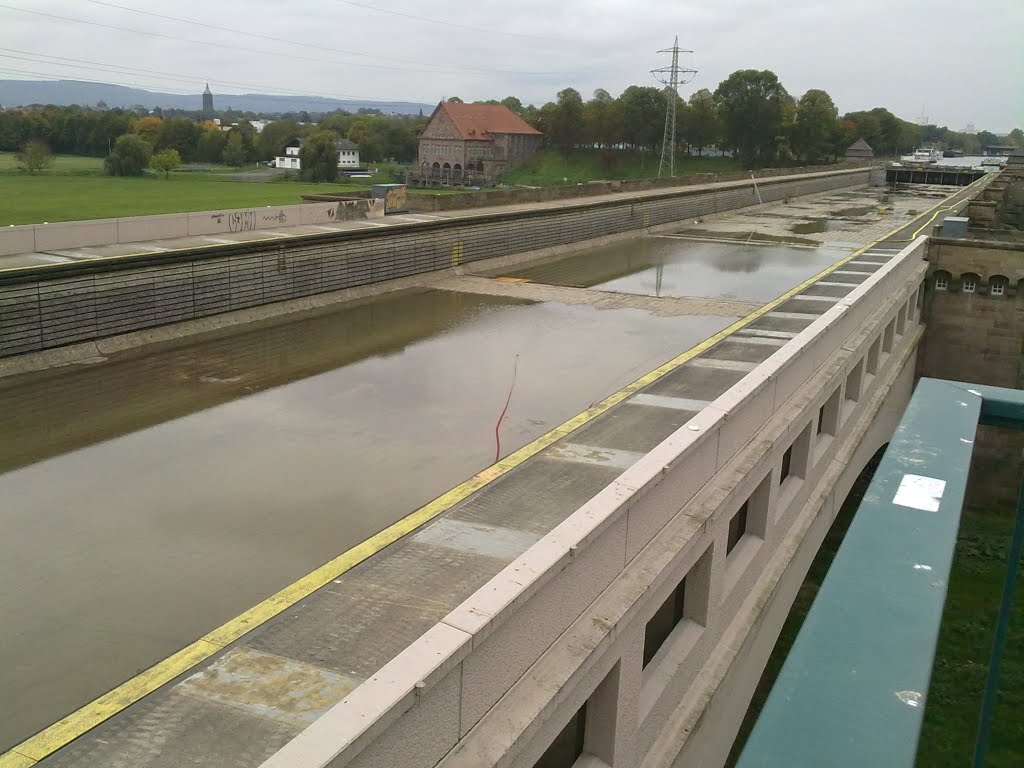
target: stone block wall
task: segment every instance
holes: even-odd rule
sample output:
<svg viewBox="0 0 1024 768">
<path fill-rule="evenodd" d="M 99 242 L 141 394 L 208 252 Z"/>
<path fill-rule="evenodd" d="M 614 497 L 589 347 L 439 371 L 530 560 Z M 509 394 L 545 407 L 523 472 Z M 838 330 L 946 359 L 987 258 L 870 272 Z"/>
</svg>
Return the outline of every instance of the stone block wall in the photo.
<svg viewBox="0 0 1024 768">
<path fill-rule="evenodd" d="M 930 242 L 928 259 L 930 264 L 923 314 L 927 329 L 918 361 L 918 375 L 1012 388 L 1022 388 L 1021 354 L 1024 341 L 1024 244 L 980 241 L 935 239 Z M 966 507 L 982 510 L 1014 506 L 1023 471 L 1024 434 L 988 426 L 978 428 L 966 501 Z"/>
</svg>

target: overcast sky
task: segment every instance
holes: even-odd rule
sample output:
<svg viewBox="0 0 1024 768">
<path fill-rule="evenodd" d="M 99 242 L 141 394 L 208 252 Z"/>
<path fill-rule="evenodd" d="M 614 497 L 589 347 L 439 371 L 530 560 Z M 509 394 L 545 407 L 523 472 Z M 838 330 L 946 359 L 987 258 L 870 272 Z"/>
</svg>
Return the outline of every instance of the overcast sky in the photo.
<svg viewBox="0 0 1024 768">
<path fill-rule="evenodd" d="M 795 97 L 812 87 L 829 91 L 841 112 L 885 106 L 904 119 L 917 121 L 920 116 L 957 130 L 968 124 L 1001 133 L 1024 124 L 1024 0 L 995 0 L 979 5 L 949 0 L 805 0 L 684 2 L 673 0 L 430 0 L 109 0 L 0 0 L 0 78 L 25 79 L 48 75 L 133 85 L 155 90 L 198 93 L 207 79 L 215 93 L 262 92 L 433 102 L 455 94 L 467 101 L 515 95 L 536 105 L 551 100 L 559 89 L 572 85 L 587 98 L 600 86 L 616 95 L 629 84 L 653 85 L 649 70 L 670 62 L 656 50 L 671 46 L 673 35 L 695 53 L 684 60 L 700 72 L 680 93 L 685 97 L 698 88 L 712 89 L 735 69 L 772 69 Z M 16 11 L 12 7 L 87 21 L 90 25 Z M 123 7 L 201 23 L 191 24 L 122 9 Z"/>
</svg>

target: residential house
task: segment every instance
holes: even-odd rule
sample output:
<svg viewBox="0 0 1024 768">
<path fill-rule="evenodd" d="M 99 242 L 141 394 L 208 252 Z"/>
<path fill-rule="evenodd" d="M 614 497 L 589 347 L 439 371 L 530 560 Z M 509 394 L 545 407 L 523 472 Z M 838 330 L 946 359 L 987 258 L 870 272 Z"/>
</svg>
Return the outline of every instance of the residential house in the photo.
<svg viewBox="0 0 1024 768">
<path fill-rule="evenodd" d="M 422 175 L 444 179 L 460 179 L 470 172 L 490 178 L 513 168 L 535 153 L 541 146 L 542 134 L 505 106 L 498 104 L 469 104 L 441 101 L 435 109 L 419 138 L 419 167 Z"/>
<path fill-rule="evenodd" d="M 346 139 L 337 139 L 334 144 L 338 152 L 338 170 L 351 170 L 360 168 L 359 148 L 356 144 Z M 275 157 L 274 167 L 295 170 L 301 170 L 300 151 L 304 143 L 303 138 L 295 138 L 284 145 L 284 154 Z"/>
</svg>

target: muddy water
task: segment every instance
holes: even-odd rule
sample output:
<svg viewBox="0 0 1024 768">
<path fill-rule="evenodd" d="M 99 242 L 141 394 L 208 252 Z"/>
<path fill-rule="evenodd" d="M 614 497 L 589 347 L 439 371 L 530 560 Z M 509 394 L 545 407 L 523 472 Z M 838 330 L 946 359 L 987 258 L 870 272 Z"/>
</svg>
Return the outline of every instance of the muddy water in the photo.
<svg viewBox="0 0 1024 768">
<path fill-rule="evenodd" d="M 632 310 L 601 311 L 585 306 L 523 303 L 474 295 L 423 291 L 380 298 L 338 311 L 197 339 L 177 348 L 22 378 L 0 384 L 0 683 L 0 751 L 178 649 L 493 462 L 495 455 L 494 428 L 518 366 L 511 406 L 502 428 L 502 454 L 511 451 L 729 323 L 730 318 L 658 317 Z"/>
<path fill-rule="evenodd" d="M 780 245 L 743 245 L 676 239 L 669 237 L 651 237 L 616 244 L 575 254 L 555 261 L 546 261 L 496 273 L 502 275 L 529 279 L 534 282 L 658 296 L 718 297 L 752 301 L 766 301 L 774 298 L 849 253 L 849 249 L 822 248 L 802 248 Z"/>
</svg>

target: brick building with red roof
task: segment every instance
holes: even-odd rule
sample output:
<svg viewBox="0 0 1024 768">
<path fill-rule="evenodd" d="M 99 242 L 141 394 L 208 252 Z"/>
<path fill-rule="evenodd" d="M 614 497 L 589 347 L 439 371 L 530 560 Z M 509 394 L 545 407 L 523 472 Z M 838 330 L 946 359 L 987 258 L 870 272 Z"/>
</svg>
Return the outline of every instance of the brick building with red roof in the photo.
<svg viewBox="0 0 1024 768">
<path fill-rule="evenodd" d="M 490 179 L 517 166 L 541 147 L 542 134 L 505 106 L 498 104 L 469 104 L 441 101 L 435 109 L 419 138 L 419 164 L 421 175 L 434 178 L 458 180 L 468 175 L 479 176 Z"/>
</svg>

